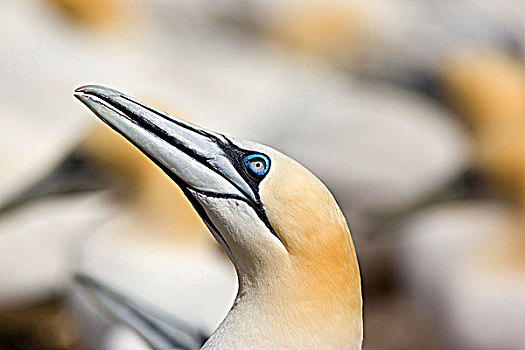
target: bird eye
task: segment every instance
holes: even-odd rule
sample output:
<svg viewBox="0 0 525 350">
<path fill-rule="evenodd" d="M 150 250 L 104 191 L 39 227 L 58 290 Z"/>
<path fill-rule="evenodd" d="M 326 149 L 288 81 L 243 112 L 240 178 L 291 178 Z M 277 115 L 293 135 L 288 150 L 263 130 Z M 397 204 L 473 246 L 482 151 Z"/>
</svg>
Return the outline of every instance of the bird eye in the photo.
<svg viewBox="0 0 525 350">
<path fill-rule="evenodd" d="M 252 173 L 259 176 L 263 176 L 264 175 L 268 172 L 270 163 L 269 159 L 265 155 L 259 154 L 254 154 L 247 156 L 244 160 L 245 164 Z"/>
</svg>

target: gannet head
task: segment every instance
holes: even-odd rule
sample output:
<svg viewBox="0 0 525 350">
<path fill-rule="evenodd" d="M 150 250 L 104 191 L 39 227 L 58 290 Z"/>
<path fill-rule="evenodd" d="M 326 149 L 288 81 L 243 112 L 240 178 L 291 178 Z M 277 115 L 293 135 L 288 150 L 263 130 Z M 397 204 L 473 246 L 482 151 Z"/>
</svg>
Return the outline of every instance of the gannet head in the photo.
<svg viewBox="0 0 525 350">
<path fill-rule="evenodd" d="M 287 315 L 279 327 L 285 327 L 296 319 L 331 335 L 336 323 L 345 325 L 338 335 L 344 338 L 348 335 L 360 343 L 362 334 L 360 275 L 354 248 L 346 221 L 334 198 L 322 182 L 301 165 L 278 151 L 257 143 L 235 139 L 189 123 L 112 89 L 98 86 L 85 86 L 76 90 L 75 96 L 90 108 L 97 116 L 141 150 L 178 184 L 236 267 L 240 284 L 239 296 L 253 298 L 260 308 L 285 311 Z M 310 327 L 305 327 L 304 332 L 310 332 Z M 348 344 L 345 338 L 340 344 Z"/>
</svg>

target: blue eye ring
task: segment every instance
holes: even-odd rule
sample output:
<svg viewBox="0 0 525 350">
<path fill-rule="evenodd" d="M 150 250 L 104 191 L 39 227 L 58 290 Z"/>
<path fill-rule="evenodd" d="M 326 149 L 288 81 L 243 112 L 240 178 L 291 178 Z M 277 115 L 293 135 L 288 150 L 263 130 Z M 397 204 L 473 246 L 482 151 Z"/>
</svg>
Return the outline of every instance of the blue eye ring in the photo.
<svg viewBox="0 0 525 350">
<path fill-rule="evenodd" d="M 254 174 L 259 176 L 263 176 L 268 172 L 270 165 L 270 161 L 268 157 L 262 154 L 253 154 L 246 156 L 244 159 L 244 163 L 250 171 Z M 263 170 L 259 170 L 254 168 L 252 164 L 252 161 L 256 159 L 260 159 L 264 162 L 265 166 Z"/>
</svg>

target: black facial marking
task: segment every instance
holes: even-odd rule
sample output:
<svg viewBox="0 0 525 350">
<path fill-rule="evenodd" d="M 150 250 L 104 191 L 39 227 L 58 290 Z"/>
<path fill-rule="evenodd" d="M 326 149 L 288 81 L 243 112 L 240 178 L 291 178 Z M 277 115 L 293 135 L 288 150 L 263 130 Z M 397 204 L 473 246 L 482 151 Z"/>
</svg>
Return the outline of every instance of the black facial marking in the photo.
<svg viewBox="0 0 525 350">
<path fill-rule="evenodd" d="M 265 208 L 260 198 L 259 191 L 259 186 L 264 177 L 265 176 L 255 176 L 245 167 L 244 160 L 246 156 L 257 153 L 253 151 L 243 149 L 234 144 L 226 136 L 222 136 L 226 142 L 219 141 L 221 148 L 238 172 L 250 187 L 255 195 L 256 201 L 255 203 L 249 203 L 256 212 L 260 219 L 270 231 L 274 235 L 280 240 L 281 240 L 271 225 L 267 217 Z M 270 158 L 266 155 L 265 155 L 268 159 Z"/>
</svg>

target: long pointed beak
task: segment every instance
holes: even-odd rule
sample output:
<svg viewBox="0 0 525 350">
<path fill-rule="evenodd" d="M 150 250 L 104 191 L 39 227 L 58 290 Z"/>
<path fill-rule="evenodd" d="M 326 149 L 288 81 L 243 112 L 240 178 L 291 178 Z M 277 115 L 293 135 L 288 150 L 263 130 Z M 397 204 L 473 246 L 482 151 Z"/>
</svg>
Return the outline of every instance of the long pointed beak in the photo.
<svg viewBox="0 0 525 350">
<path fill-rule="evenodd" d="M 155 349 L 199 349 L 207 339 L 207 335 L 199 328 L 175 317 L 146 302 L 139 299 L 122 293 L 102 282 L 86 275 L 79 274 L 75 276 L 76 282 L 83 287 L 84 291 L 93 299 L 100 308 L 106 312 L 117 321 L 125 324 L 132 328 L 139 334 Z"/>
<path fill-rule="evenodd" d="M 259 199 L 250 186 L 233 165 L 241 163 L 242 151 L 223 135 L 205 129 L 150 106 L 134 98 L 109 88 L 92 85 L 79 88 L 75 91 L 75 96 L 96 114 L 103 121 L 130 141 L 160 167 L 179 185 L 212 233 L 232 259 L 232 253 L 224 238 L 209 218 L 205 210 L 191 193 L 195 191 L 208 196 L 239 199 L 250 203 L 256 208 Z M 261 213 L 263 220 L 267 221 Z"/>
<path fill-rule="evenodd" d="M 235 197 L 253 202 L 257 201 L 255 194 L 233 165 L 232 160 L 236 155 L 231 143 L 225 136 L 205 129 L 150 106 L 143 102 L 112 89 L 100 86 L 91 85 L 78 88 L 74 95 L 107 124 L 125 137 L 155 162 L 184 189 L 189 188 L 196 191 L 217 196 Z"/>
</svg>

